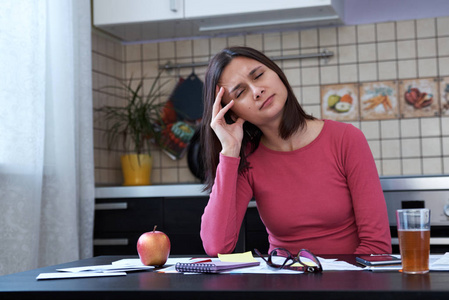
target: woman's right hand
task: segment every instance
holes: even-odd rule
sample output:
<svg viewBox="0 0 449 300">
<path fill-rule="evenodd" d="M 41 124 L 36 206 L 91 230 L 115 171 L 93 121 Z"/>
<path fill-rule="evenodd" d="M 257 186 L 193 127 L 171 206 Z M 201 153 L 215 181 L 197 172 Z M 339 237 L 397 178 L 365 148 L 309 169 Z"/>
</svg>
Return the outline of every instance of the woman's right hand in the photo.
<svg viewBox="0 0 449 300">
<path fill-rule="evenodd" d="M 239 157 L 240 153 L 241 145 L 243 137 L 243 123 L 246 121 L 237 116 L 233 124 L 227 124 L 225 118 L 225 114 L 231 109 L 234 104 L 234 100 L 232 100 L 226 105 L 222 108 L 222 97 L 224 93 L 224 88 L 220 87 L 214 102 L 212 114 L 212 118 L 210 126 L 214 131 L 221 143 L 222 147 L 221 153 L 224 155 L 234 157 Z"/>
</svg>

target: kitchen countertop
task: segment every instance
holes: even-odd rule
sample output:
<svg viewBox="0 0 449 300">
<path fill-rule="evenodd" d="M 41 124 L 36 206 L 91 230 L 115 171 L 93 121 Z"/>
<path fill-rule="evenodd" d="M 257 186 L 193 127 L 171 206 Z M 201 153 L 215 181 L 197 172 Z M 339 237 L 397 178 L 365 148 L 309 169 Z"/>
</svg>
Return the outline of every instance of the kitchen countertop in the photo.
<svg viewBox="0 0 449 300">
<path fill-rule="evenodd" d="M 278 274 L 203 274 L 191 275 L 150 272 L 152 271 L 130 272 L 125 276 L 52 280 L 35 280 L 36 276 L 41 273 L 55 272 L 56 269 L 62 268 L 110 264 L 114 261 L 126 258 L 136 258 L 136 256 L 101 256 L 97 257 L 8 275 L 0 276 L 0 299 L 61 299 L 65 300 L 76 299 L 176 299 L 287 299 L 317 300 L 322 299 L 362 299 L 366 300 L 375 299 L 411 299 L 447 299 L 449 295 L 449 272 L 432 272 L 422 275 L 405 275 L 399 272 L 339 271 L 325 271 L 319 274 L 300 274 L 296 275 Z M 330 255 L 326 258 L 337 258 L 355 264 L 355 255 Z"/>
<path fill-rule="evenodd" d="M 95 198 L 98 199 L 125 198 L 136 198 L 159 197 L 184 197 L 209 196 L 209 192 L 203 192 L 204 185 L 200 184 L 175 184 L 171 185 L 159 185 L 137 186 L 125 186 L 103 187 L 95 187 Z"/>
<path fill-rule="evenodd" d="M 169 184 L 165 185 L 131 186 L 95 187 L 95 199 L 128 198 L 166 197 L 185 197 L 208 196 L 209 192 L 203 192 L 204 184 Z M 380 177 L 380 181 L 384 192 L 388 191 L 411 190 L 447 190 L 449 186 L 449 176 L 445 175 L 441 175 L 437 176 L 408 176 L 386 177 Z"/>
</svg>

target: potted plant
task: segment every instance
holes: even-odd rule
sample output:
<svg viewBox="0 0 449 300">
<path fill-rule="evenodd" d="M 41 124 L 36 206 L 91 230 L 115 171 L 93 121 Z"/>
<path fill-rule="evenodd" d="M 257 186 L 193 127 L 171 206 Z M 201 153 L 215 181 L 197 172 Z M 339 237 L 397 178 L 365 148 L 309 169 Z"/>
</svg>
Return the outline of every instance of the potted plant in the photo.
<svg viewBox="0 0 449 300">
<path fill-rule="evenodd" d="M 125 95 L 126 101 L 125 106 L 105 106 L 96 110 L 104 115 L 104 118 L 108 123 L 108 128 L 105 133 L 109 150 L 121 139 L 123 147 L 127 154 L 121 156 L 121 162 L 124 179 L 124 185 L 128 186 L 135 185 L 151 185 L 151 180 L 152 158 L 150 150 L 150 144 L 154 141 L 157 145 L 160 139 L 161 125 L 161 110 L 164 104 L 158 103 L 158 99 L 161 95 L 161 88 L 168 82 L 158 85 L 161 73 L 159 73 L 152 84 L 149 91 L 145 96 L 142 92 L 143 84 L 143 78 L 134 88 L 132 78 L 127 82 L 122 82 L 117 86 L 107 86 L 103 89 L 112 89 Z"/>
</svg>

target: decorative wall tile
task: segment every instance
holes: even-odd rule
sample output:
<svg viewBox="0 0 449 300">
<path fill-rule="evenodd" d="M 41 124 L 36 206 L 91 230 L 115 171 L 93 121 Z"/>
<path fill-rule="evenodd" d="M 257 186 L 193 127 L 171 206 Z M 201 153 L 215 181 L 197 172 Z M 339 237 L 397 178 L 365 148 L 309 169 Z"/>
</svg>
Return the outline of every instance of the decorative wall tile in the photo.
<svg viewBox="0 0 449 300">
<path fill-rule="evenodd" d="M 435 58 L 426 58 L 424 59 L 418 59 L 418 77 L 433 77 L 437 76 L 438 72 L 437 65 L 437 59 Z"/>
<path fill-rule="evenodd" d="M 317 84 L 317 86 L 307 86 L 302 88 L 302 95 L 301 99 L 303 104 L 319 104 L 320 102 L 320 88 Z"/>
<path fill-rule="evenodd" d="M 441 134 L 440 120 L 442 120 L 438 117 L 433 117 L 435 118 L 424 118 L 420 119 L 421 136 L 424 137 L 431 137 L 440 136 Z"/>
<path fill-rule="evenodd" d="M 300 44 L 301 48 L 307 48 L 314 47 L 318 47 L 318 30 L 316 29 L 308 29 L 310 30 L 306 30 L 300 31 Z"/>
<path fill-rule="evenodd" d="M 400 146 L 400 140 L 398 139 L 392 139 L 390 140 L 382 140 L 381 145 L 382 153 L 382 157 L 385 158 L 399 158 L 401 157 Z"/>
<path fill-rule="evenodd" d="M 437 18 L 437 31 L 438 35 L 443 36 L 448 36 L 449 34 L 449 17 L 441 17 Z"/>
<path fill-rule="evenodd" d="M 385 119 L 399 118 L 399 106 L 397 94 L 397 81 L 384 81 L 382 82 L 368 82 L 360 84 L 361 118 L 362 120 Z"/>
<path fill-rule="evenodd" d="M 138 44 L 136 45 L 129 45 L 125 50 L 125 60 L 129 62 L 134 61 L 140 61 L 142 58 L 142 45 Z"/>
<path fill-rule="evenodd" d="M 143 60 L 153 60 L 158 58 L 158 44 L 156 43 L 147 43 L 142 45 L 142 52 Z"/>
<path fill-rule="evenodd" d="M 389 60 L 396 59 L 396 43 L 394 42 L 382 42 L 377 44 L 378 58 L 378 60 Z"/>
<path fill-rule="evenodd" d="M 219 37 L 221 38 L 211 38 L 210 40 L 211 54 L 213 55 L 219 52 L 223 49 L 227 47 L 227 39 L 223 37 Z M 259 34 L 258 37 L 260 43 L 259 47 L 255 47 L 255 44 L 253 47 L 260 50 L 261 48 L 261 39 Z M 252 40 L 252 38 L 247 38 L 250 40 Z M 254 36 L 250 36 L 248 37 L 252 37 Z"/>
<path fill-rule="evenodd" d="M 419 38 L 434 37 L 436 34 L 435 19 L 433 18 L 430 18 L 426 19 L 420 19 L 416 20 L 417 36 L 417 38 Z"/>
<path fill-rule="evenodd" d="M 391 159 L 387 160 L 383 160 L 382 163 L 382 167 L 383 175 L 386 176 L 391 176 L 401 174 L 401 160 L 397 159 Z"/>
<path fill-rule="evenodd" d="M 359 44 L 358 47 L 358 61 L 361 62 L 372 62 L 377 60 L 377 53 L 376 44 L 374 43 L 368 43 L 364 44 Z"/>
<path fill-rule="evenodd" d="M 375 139 L 380 139 L 380 125 L 378 121 L 365 121 L 361 123 L 361 129 L 368 140 Z"/>
<path fill-rule="evenodd" d="M 406 158 L 402 160 L 402 168 L 403 170 L 402 175 L 415 175 L 422 174 L 422 159 L 412 158 L 408 159 Z"/>
<path fill-rule="evenodd" d="M 449 54 L 449 37 L 441 37 L 437 39 L 437 41 L 438 47 L 437 45 L 438 51 L 438 55 L 443 56 L 448 56 Z"/>
<path fill-rule="evenodd" d="M 439 84 L 440 86 L 440 102 L 441 112 L 443 116 L 449 116 L 449 77 L 443 77 L 445 78 L 441 78 L 441 80 Z M 449 133 L 449 123 L 447 126 L 447 130 Z M 442 120 L 446 121 L 449 119 L 444 119 Z M 445 128 L 444 125 L 443 128 Z"/>
<path fill-rule="evenodd" d="M 403 41 L 398 41 L 397 43 L 398 59 L 405 59 L 416 58 L 416 41 L 414 40 L 407 40 Z"/>
<path fill-rule="evenodd" d="M 358 74 L 357 65 L 355 64 L 352 64 L 348 65 L 341 65 L 339 68 L 339 75 L 340 81 L 341 83 L 345 83 L 356 82 L 358 78 Z"/>
<path fill-rule="evenodd" d="M 338 43 L 339 45 L 350 44 L 355 44 L 356 42 L 356 27 L 354 26 L 342 26 L 337 28 L 338 39 Z"/>
<path fill-rule="evenodd" d="M 197 57 L 202 56 L 209 56 L 210 52 L 209 45 L 209 40 L 207 39 L 197 39 L 193 40 L 193 56 Z"/>
<path fill-rule="evenodd" d="M 321 47 L 328 46 L 332 46 L 337 44 L 337 32 L 336 27 L 327 27 L 325 28 L 319 28 L 319 44 Z"/>
<path fill-rule="evenodd" d="M 388 80 L 392 79 L 393 80 L 397 79 L 397 65 L 395 61 L 387 61 L 385 62 L 380 62 L 378 63 L 379 75 L 378 74 L 379 80 Z"/>
<path fill-rule="evenodd" d="M 428 38 L 424 39 L 418 39 L 417 42 L 417 53 L 418 58 L 429 57 L 435 57 L 436 55 L 436 39 L 434 38 Z"/>
<path fill-rule="evenodd" d="M 436 138 L 422 138 L 422 153 L 424 157 L 429 156 L 441 156 L 442 154 L 442 149 L 441 140 L 438 136 L 438 138 L 434 137 Z"/>
<path fill-rule="evenodd" d="M 357 39 L 358 43 L 374 42 L 376 39 L 376 31 L 375 24 L 366 24 L 362 25 L 357 25 Z"/>
<path fill-rule="evenodd" d="M 298 49 L 300 44 L 299 41 L 299 32 L 297 31 L 289 31 L 281 34 L 282 46 L 281 46 L 283 50 L 292 49 Z"/>
<path fill-rule="evenodd" d="M 302 85 L 314 85 L 319 84 L 319 68 L 315 67 L 312 67 L 306 68 L 305 67 L 301 69 L 301 75 Z"/>
<path fill-rule="evenodd" d="M 442 174 L 443 169 L 442 166 L 442 158 L 438 157 L 440 158 L 423 158 L 423 174 L 426 175 L 431 175 Z"/>
<path fill-rule="evenodd" d="M 416 37 L 415 32 L 416 32 L 415 27 L 415 21 L 413 20 L 404 20 L 406 21 L 402 21 L 396 22 L 396 35 L 398 40 L 407 39 L 413 39 Z"/>
<path fill-rule="evenodd" d="M 340 64 L 349 63 L 353 63 L 357 61 L 357 52 L 356 45 L 344 45 L 338 47 L 339 62 Z"/>
<path fill-rule="evenodd" d="M 405 118 L 424 117 L 434 116 L 439 114 L 438 92 L 437 83 L 433 78 L 424 78 L 422 79 L 417 79 L 403 80 L 399 82 L 399 98 L 401 115 Z"/>
<path fill-rule="evenodd" d="M 438 65 L 439 75 L 442 76 L 449 76 L 449 57 L 440 57 L 438 60 Z"/>
<path fill-rule="evenodd" d="M 414 138 L 410 139 L 402 139 L 401 144 L 401 151 L 402 157 L 421 157 L 421 140 L 417 138 Z"/>
<path fill-rule="evenodd" d="M 416 60 L 401 60 L 399 61 L 398 62 L 398 75 L 399 79 L 415 78 L 418 77 L 417 73 L 417 64 Z"/>
<path fill-rule="evenodd" d="M 360 63 L 359 66 L 359 81 L 363 82 L 368 81 L 374 81 L 378 80 L 378 75 L 377 64 L 373 63 Z"/>
<path fill-rule="evenodd" d="M 352 121 L 359 120 L 359 105 L 358 84 L 339 84 L 337 85 L 326 85 L 321 87 L 321 115 L 325 118 L 341 121 Z"/>
<path fill-rule="evenodd" d="M 279 51 L 281 48 L 281 34 L 278 32 L 274 33 L 270 33 L 264 34 L 264 40 L 263 38 L 264 44 L 264 51 Z"/>
<path fill-rule="evenodd" d="M 338 67 L 336 66 L 325 66 L 320 68 L 320 72 L 321 84 L 326 84 L 337 83 L 338 81 Z"/>
<path fill-rule="evenodd" d="M 159 46 L 159 52 L 158 50 L 159 55 L 159 59 L 170 59 L 174 57 L 175 57 L 175 43 L 170 41 L 168 42 L 162 42 L 158 44 Z"/>
<path fill-rule="evenodd" d="M 395 40 L 396 36 L 395 35 L 395 23 L 393 22 L 386 22 L 384 23 L 380 23 L 376 24 L 377 41 L 379 42 L 384 41 L 391 41 Z"/>
</svg>

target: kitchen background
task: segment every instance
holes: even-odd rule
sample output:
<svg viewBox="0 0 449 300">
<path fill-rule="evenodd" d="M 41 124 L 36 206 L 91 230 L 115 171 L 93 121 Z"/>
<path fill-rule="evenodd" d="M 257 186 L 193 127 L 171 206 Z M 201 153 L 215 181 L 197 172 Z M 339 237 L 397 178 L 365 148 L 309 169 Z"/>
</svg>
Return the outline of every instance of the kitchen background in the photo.
<svg viewBox="0 0 449 300">
<path fill-rule="evenodd" d="M 322 52 L 324 49 L 335 52 L 329 59 L 315 58 L 277 61 L 285 72 L 305 111 L 321 118 L 320 87 L 324 85 L 346 83 L 361 83 L 375 81 L 449 76 L 449 17 L 439 17 L 348 26 L 316 28 L 297 31 L 284 31 L 202 38 L 170 40 L 161 40 L 156 42 L 124 43 L 98 30 L 93 29 L 92 44 L 93 108 L 113 103 L 120 106 L 121 98 L 100 88 L 107 85 L 116 84 L 117 80 L 128 79 L 132 76 L 136 81 L 145 78 L 144 90 L 148 88 L 159 71 L 159 66 L 169 62 L 178 63 L 206 62 L 216 53 L 226 46 L 243 45 L 259 49 L 269 56 L 281 56 Z M 380 176 L 449 174 L 449 116 L 434 116 L 434 117 L 363 121 L 350 122 L 364 132 L 373 153 Z M 122 153 L 119 148 L 108 150 L 103 134 L 105 125 L 95 113 L 94 118 L 95 186 L 121 185 L 123 181 L 119 158 Z M 153 160 L 152 184 L 200 183 L 189 171 L 186 156 L 179 160 L 173 160 L 154 145 L 152 150 Z M 171 69 L 163 72 L 163 81 L 169 80 L 170 84 L 164 88 L 165 94 L 159 101 L 167 101 L 180 75 L 186 77 L 194 71 L 203 81 L 206 67 Z"/>
</svg>

